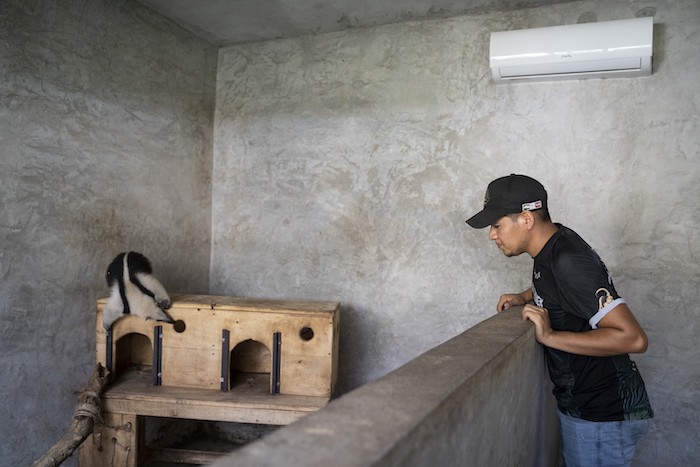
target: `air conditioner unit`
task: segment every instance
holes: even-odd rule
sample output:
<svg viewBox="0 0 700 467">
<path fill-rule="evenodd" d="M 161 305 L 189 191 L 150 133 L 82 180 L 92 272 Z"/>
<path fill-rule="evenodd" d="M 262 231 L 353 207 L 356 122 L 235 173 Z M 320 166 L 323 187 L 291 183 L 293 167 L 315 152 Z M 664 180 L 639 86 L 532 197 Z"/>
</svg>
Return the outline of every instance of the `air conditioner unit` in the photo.
<svg viewBox="0 0 700 467">
<path fill-rule="evenodd" d="M 497 32 L 492 33 L 490 41 L 490 64 L 493 80 L 498 83 L 514 81 L 534 81 L 590 78 L 643 76 L 651 74 L 653 34 L 653 17 L 632 19 Z"/>
</svg>

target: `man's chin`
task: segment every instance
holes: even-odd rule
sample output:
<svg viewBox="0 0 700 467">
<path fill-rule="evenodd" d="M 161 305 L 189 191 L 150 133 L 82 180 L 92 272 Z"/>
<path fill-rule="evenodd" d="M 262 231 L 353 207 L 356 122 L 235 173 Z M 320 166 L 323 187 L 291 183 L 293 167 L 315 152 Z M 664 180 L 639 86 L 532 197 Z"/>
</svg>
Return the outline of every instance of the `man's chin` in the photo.
<svg viewBox="0 0 700 467">
<path fill-rule="evenodd" d="M 503 250 L 501 250 L 505 257 L 513 257 L 518 256 L 523 252 L 518 252 Z"/>
</svg>

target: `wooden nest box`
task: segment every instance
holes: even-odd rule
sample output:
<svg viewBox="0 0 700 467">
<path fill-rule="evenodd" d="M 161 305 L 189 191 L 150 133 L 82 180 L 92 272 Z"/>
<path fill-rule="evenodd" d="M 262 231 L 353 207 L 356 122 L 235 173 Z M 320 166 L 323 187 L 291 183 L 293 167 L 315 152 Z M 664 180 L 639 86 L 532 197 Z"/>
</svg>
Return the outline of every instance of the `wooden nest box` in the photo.
<svg viewBox="0 0 700 467">
<path fill-rule="evenodd" d="M 270 425 L 285 425 L 322 408 L 332 396 L 337 377 L 339 304 L 333 302 L 264 300 L 203 295 L 172 295 L 172 307 L 166 311 L 175 320 L 174 324 L 157 322 L 130 315 L 125 316 L 114 323 L 108 334 L 102 326 L 102 313 L 107 299 L 98 299 L 96 327 L 96 361 L 111 370 L 114 380 L 103 392 L 102 409 L 104 421 L 80 447 L 80 467 L 107 466 L 142 467 L 146 462 L 162 460 L 199 464 L 212 463 L 221 453 L 193 451 L 160 446 L 147 437 L 146 421 L 150 418 L 185 419 L 215 422 L 231 422 Z"/>
<path fill-rule="evenodd" d="M 331 302 L 288 301 L 247 299 L 221 296 L 189 295 L 174 295 L 168 314 L 175 320 L 175 324 L 145 320 L 141 317 L 127 315 L 115 322 L 109 336 L 102 326 L 102 312 L 107 299 L 98 299 L 97 322 L 97 361 L 107 367 L 118 380 L 124 372 L 150 370 L 152 385 L 230 391 L 331 397 L 337 377 L 337 364 L 339 304 Z"/>
</svg>

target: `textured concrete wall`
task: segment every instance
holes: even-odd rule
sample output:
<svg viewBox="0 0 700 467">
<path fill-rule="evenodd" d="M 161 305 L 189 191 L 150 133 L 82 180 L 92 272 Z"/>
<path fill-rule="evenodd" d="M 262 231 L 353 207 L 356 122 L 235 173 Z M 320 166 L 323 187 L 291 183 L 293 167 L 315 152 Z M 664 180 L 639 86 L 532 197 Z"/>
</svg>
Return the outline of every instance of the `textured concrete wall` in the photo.
<svg viewBox="0 0 700 467">
<path fill-rule="evenodd" d="M 581 18 L 603 20 L 631 18 L 649 6 L 648 2 L 599 0 L 433 22 L 412 23 L 227 48 L 219 52 L 215 127 L 211 293 L 339 300 L 343 305 L 339 386 L 342 392 L 373 380 L 490 315 L 499 293 L 529 287 L 530 258 L 505 259 L 488 241 L 486 232 L 469 230 L 463 221 L 481 205 L 486 184 L 493 178 L 516 171 L 538 177 L 550 191 L 553 217 L 580 232 L 605 258 L 619 289 L 649 334 L 650 350 L 636 359 L 646 380 L 657 417 L 639 453 L 641 465 L 700 463 L 700 426 L 694 410 L 700 404 L 698 359 L 700 250 L 699 158 L 700 4 L 693 0 L 655 1 L 655 71 L 651 77 L 495 86 L 489 80 L 488 38 L 491 31 L 575 23 Z"/>
<path fill-rule="evenodd" d="M 212 129 L 215 85 L 216 50 L 131 1 L 0 1 L 0 419 L 0 465 L 28 465 L 56 441 L 70 425 L 77 392 L 85 385 L 94 365 L 95 300 L 108 292 L 103 278 L 108 263 L 119 252 L 131 248 L 150 256 L 156 273 L 168 290 L 203 294 L 208 292 Z"/>
<path fill-rule="evenodd" d="M 521 306 L 495 316 L 438 346 L 378 380 L 363 386 L 333 401 L 326 407 L 215 463 L 213 467 L 254 466 L 419 467 L 516 466 L 559 467 L 558 424 L 554 410 L 555 405 L 550 386 L 541 376 L 545 370 L 542 349 L 534 339 L 534 326 L 520 318 Z"/>
</svg>

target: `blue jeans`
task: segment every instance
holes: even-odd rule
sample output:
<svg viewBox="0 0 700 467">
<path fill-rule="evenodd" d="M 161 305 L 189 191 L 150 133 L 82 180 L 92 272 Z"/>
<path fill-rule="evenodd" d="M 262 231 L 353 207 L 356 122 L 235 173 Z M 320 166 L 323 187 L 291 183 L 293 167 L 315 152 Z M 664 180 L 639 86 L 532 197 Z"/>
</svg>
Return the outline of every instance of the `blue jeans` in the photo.
<svg viewBox="0 0 700 467">
<path fill-rule="evenodd" d="M 649 428 L 650 420 L 636 420 L 605 422 L 593 422 L 568 416 L 558 411 L 561 427 L 562 451 L 566 467 L 630 466 L 634 454 L 636 443 L 642 438 Z"/>
</svg>

